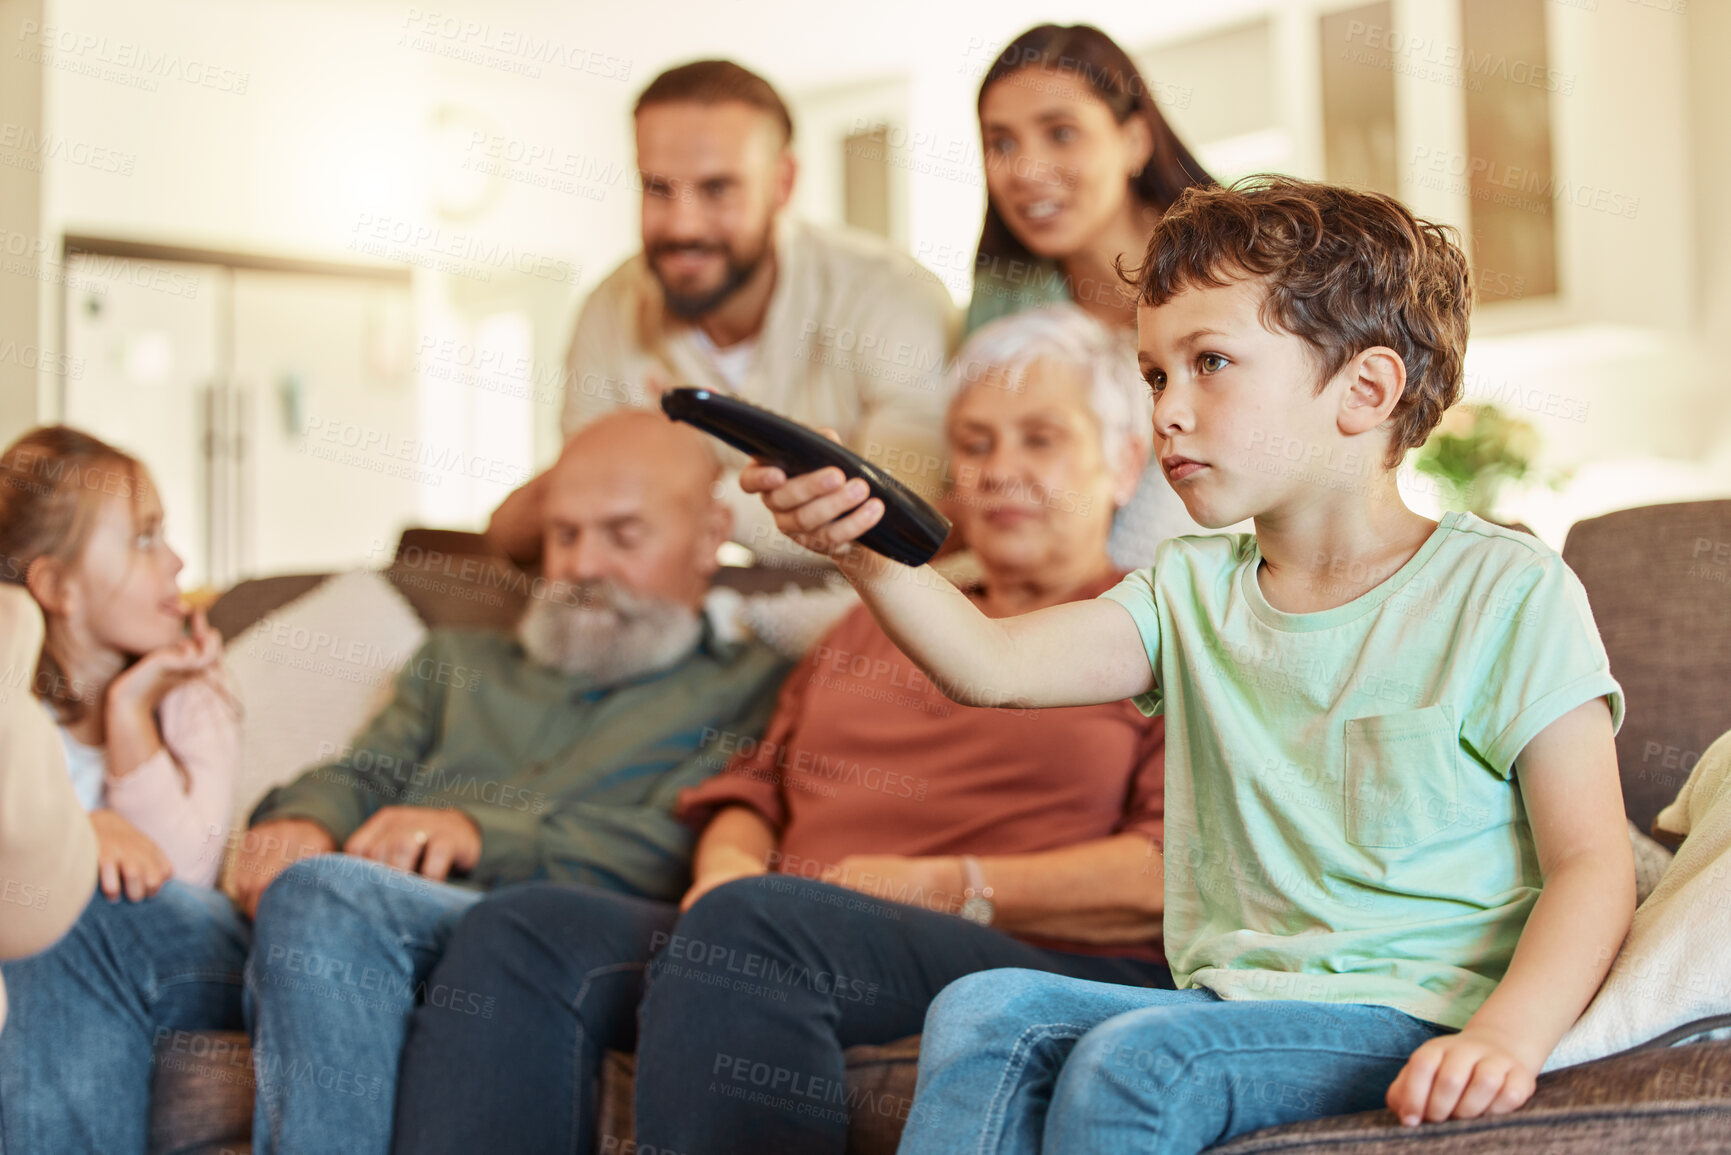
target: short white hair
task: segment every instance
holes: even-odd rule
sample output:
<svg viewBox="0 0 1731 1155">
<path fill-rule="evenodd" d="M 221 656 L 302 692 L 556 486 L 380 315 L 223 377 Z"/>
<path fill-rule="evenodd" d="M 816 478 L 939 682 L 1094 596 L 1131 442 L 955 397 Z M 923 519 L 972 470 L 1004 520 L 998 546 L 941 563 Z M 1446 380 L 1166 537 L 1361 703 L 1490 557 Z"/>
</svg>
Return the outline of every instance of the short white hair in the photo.
<svg viewBox="0 0 1731 1155">
<path fill-rule="evenodd" d="M 1086 386 L 1088 405 L 1098 425 L 1105 459 L 1110 469 L 1120 469 L 1135 446 L 1146 453 L 1151 440 L 1152 402 L 1149 389 L 1141 377 L 1129 345 L 1077 305 L 1062 303 L 1025 310 L 986 324 L 972 334 L 959 351 L 951 371 L 952 409 L 965 391 L 988 375 L 1003 374 L 1014 389 L 1032 363 L 1047 361 L 1071 366 L 1080 373 Z"/>
</svg>

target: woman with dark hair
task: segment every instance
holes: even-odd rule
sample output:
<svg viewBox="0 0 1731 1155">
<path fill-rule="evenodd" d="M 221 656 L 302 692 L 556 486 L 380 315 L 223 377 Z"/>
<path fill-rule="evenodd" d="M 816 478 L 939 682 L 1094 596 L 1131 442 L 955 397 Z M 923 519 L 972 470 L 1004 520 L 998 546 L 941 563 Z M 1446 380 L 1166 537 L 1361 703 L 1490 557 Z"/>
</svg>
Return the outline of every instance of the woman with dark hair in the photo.
<svg viewBox="0 0 1731 1155">
<path fill-rule="evenodd" d="M 1121 292 L 1115 261 L 1139 261 L 1157 218 L 1187 186 L 1213 182 L 1164 119 L 1133 60 L 1114 41 L 1093 26 L 1044 24 L 1026 31 L 1005 48 L 983 78 L 978 100 L 988 200 L 964 332 L 1027 307 L 1072 300 L 1109 326 L 1134 326 L 1134 306 Z"/>
<path fill-rule="evenodd" d="M 1073 302 L 1122 337 L 1127 357 L 1133 354 L 1136 310 L 1117 271 L 1117 262 L 1140 263 L 1157 220 L 1187 186 L 1214 182 L 1165 121 L 1135 63 L 1111 38 L 1093 26 L 1044 24 L 1024 32 L 1005 47 L 981 80 L 978 103 L 988 197 L 964 335 L 991 321 L 1042 305 Z M 1158 468 L 1146 470 L 1136 494 L 1114 519 L 1108 550 L 1115 563 L 1130 569 L 1151 564 L 1156 547 L 1169 537 L 1201 532 Z"/>
</svg>

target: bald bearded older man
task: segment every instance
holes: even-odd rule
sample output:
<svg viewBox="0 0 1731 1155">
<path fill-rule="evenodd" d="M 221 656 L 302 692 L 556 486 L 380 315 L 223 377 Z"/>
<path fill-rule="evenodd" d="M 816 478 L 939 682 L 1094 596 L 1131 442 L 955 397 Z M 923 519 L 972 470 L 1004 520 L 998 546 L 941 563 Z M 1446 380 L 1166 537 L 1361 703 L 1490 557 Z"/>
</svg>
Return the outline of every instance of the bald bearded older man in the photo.
<svg viewBox="0 0 1731 1155">
<path fill-rule="evenodd" d="M 719 544 L 728 539 L 732 515 L 714 496 L 719 467 L 700 434 L 642 410 L 602 418 L 571 439 L 551 473 L 543 515 L 544 597 L 531 603 L 513 636 L 476 631 L 435 631 L 397 684 L 395 697 L 336 762 L 314 768 L 265 798 L 253 815 L 258 851 L 239 864 L 243 903 L 256 912 L 255 944 L 247 970 L 258 1084 L 253 1141 L 255 1152 L 387 1152 L 400 1051 L 416 1001 L 431 1001 L 488 1016 L 487 993 L 428 988 L 426 980 L 459 916 L 486 888 L 531 879 L 567 880 L 647 899 L 672 899 L 686 887 L 693 834 L 673 816 L 675 796 L 726 762 L 705 746 L 718 735 L 760 734 L 786 667 L 763 646 L 719 640 L 701 610 Z M 463 670 L 474 690 L 416 672 L 429 669 Z"/>
</svg>

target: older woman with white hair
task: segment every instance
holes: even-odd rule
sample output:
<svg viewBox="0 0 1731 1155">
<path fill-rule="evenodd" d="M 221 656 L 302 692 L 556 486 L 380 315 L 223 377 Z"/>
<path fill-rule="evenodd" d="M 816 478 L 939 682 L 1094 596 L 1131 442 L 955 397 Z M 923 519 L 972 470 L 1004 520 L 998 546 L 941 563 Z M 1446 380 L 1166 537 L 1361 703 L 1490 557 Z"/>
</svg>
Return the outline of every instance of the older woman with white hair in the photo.
<svg viewBox="0 0 1731 1155">
<path fill-rule="evenodd" d="M 605 1049 L 637 1047 L 638 1150 L 844 1152 L 850 1109 L 844 1091 L 843 1050 L 919 1032 L 927 1006 L 951 980 L 991 967 L 1020 966 L 1117 984 L 1171 985 L 1160 951 L 1164 728 L 1124 702 L 1047 712 L 969 708 L 950 702 L 859 608 L 829 631 L 787 681 L 762 740 L 720 735 L 725 771 L 681 796 L 680 815 L 700 832 L 690 888 L 677 908 L 574 885 L 532 883 L 493 892 L 466 914 L 428 988 L 483 992 L 491 1015 L 459 1013 L 430 999 L 416 1012 L 399 1084 L 397 1151 L 494 1149 L 591 1151 L 595 1142 L 594 1084 Z M 1100 594 L 1121 577 L 1107 550 L 1114 513 L 1132 497 L 1148 454 L 1149 396 L 1118 342 L 1075 306 L 1064 305 L 1025 312 L 982 328 L 960 353 L 947 427 L 951 463 L 950 509 L 977 558 L 983 580 L 969 594 L 994 617 Z"/>
<path fill-rule="evenodd" d="M 1147 463 L 1152 426 L 1150 396 L 1134 361 L 1134 347 L 1076 306 L 1059 304 L 1030 309 L 977 329 L 959 353 L 952 373 L 957 385 L 957 404 L 974 381 L 1018 380 L 1031 363 L 1046 361 L 1067 364 L 1085 391 L 1087 407 L 1098 427 L 1103 456 L 1120 478 L 1128 478 L 1129 491 L 1112 494 L 1107 554 L 1116 565 L 1125 570 L 1151 565 L 1156 547 L 1169 537 L 1206 532 L 1191 517 L 1159 469 L 1128 468 L 1132 459 Z M 952 405 L 950 420 L 951 469 L 958 477 L 967 468 L 964 445 L 955 436 L 956 405 Z M 992 525 L 962 517 L 963 539 L 974 549 L 977 533 L 991 533 Z"/>
<path fill-rule="evenodd" d="M 983 574 L 976 536 L 1001 537 L 1009 512 L 985 519 L 969 515 L 966 503 L 977 500 L 979 461 L 968 452 L 980 439 L 957 441 L 957 416 L 991 407 L 992 392 L 971 397 L 973 384 L 983 384 L 999 393 L 1015 389 L 1031 365 L 1040 362 L 1063 365 L 1083 404 L 1070 410 L 1097 430 L 1100 453 L 1118 484 L 1087 517 L 1058 519 L 1062 509 L 1049 509 L 1022 527 L 1065 538 L 1107 531 L 1106 556 L 1122 571 L 1152 565 L 1157 546 L 1170 537 L 1209 532 L 1193 520 L 1159 468 L 1132 467 L 1131 460 L 1148 464 L 1152 423 L 1150 396 L 1135 363 L 1134 344 L 1075 305 L 1059 303 L 1030 308 L 978 328 L 959 351 L 949 377 L 953 398 L 949 414 L 950 484 L 947 489 L 956 538 L 967 552 L 946 554 L 935 566 L 959 584 L 978 584 Z M 803 657 L 822 634 L 859 604 L 856 591 L 837 575 L 829 585 L 739 597 L 728 590 L 711 595 L 723 604 L 738 597 L 734 621 L 791 658 Z M 1091 539 L 1081 557 L 1096 559 Z M 814 565 L 829 571 L 829 559 L 815 558 Z M 1060 507 L 1066 500 L 1061 492 L 1051 499 Z"/>
</svg>

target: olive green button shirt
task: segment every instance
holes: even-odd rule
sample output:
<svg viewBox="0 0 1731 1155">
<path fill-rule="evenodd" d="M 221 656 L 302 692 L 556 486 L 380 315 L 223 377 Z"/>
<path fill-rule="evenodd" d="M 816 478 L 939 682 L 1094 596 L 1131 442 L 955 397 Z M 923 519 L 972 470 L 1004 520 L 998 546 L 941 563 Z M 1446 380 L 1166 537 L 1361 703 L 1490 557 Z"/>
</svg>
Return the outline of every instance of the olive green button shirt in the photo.
<svg viewBox="0 0 1731 1155">
<path fill-rule="evenodd" d="M 721 642 L 705 622 L 703 638 L 690 656 L 668 669 L 609 687 L 533 663 L 515 638 L 493 631 L 435 630 L 398 676 L 393 699 L 349 745 L 331 752 L 337 757 L 268 794 L 252 814 L 251 822 L 300 817 L 316 822 L 342 844 L 378 809 L 393 805 L 457 808 L 473 820 L 482 834 L 481 858 L 473 871 L 451 881 L 484 889 L 528 879 L 570 880 L 661 900 L 677 897 L 687 885 L 694 833 L 672 817 L 678 792 L 709 777 L 727 760 L 709 748 L 763 732 L 788 665 L 758 642 Z"/>
</svg>

